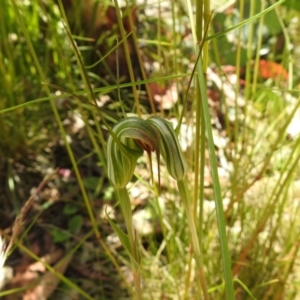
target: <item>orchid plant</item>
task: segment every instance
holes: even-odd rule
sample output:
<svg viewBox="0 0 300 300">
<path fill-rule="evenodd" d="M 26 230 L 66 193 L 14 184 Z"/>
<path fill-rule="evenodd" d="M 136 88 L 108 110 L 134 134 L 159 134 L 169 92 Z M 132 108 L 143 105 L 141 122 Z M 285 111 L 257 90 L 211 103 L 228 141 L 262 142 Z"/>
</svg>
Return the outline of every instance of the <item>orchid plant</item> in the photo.
<svg viewBox="0 0 300 300">
<path fill-rule="evenodd" d="M 208 299 L 207 287 L 203 269 L 202 258 L 195 220 L 193 216 L 193 205 L 190 199 L 186 178 L 188 165 L 182 152 L 175 131 L 169 122 L 162 118 L 154 116 L 146 120 L 135 117 L 129 117 L 122 120 L 116 124 L 112 130 L 114 134 L 109 136 L 107 145 L 108 161 L 108 175 L 115 188 L 116 195 L 126 222 L 127 235 L 108 217 L 109 222 L 119 237 L 130 257 L 135 285 L 135 289 L 136 299 L 142 299 L 142 294 L 140 284 L 140 254 L 138 250 L 138 245 L 132 221 L 132 214 L 130 200 L 126 186 L 132 178 L 138 158 L 146 151 L 151 159 L 151 152 L 155 152 L 157 156 L 159 165 L 159 156 L 161 154 L 166 164 L 169 174 L 177 181 L 178 188 L 187 217 L 195 260 L 198 268 L 199 276 L 204 298 Z"/>
</svg>

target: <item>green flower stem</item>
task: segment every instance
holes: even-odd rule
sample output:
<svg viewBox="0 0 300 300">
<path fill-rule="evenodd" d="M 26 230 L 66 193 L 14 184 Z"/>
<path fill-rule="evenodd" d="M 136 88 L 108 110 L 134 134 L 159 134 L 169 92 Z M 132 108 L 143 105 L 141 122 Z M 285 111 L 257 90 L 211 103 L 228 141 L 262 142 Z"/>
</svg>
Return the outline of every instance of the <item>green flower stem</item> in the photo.
<svg viewBox="0 0 300 300">
<path fill-rule="evenodd" d="M 159 117 L 152 117 L 147 120 L 154 128 L 156 128 L 160 135 L 160 149 L 169 173 L 177 182 L 178 187 L 183 203 L 187 215 L 188 225 L 191 233 L 193 250 L 199 272 L 201 286 L 205 300 L 209 299 L 202 260 L 202 258 L 195 220 L 193 212 L 193 203 L 189 201 L 190 197 L 187 186 L 186 177 L 188 166 L 184 156 L 181 150 L 179 142 L 175 132 L 171 124 L 167 121 Z"/>
<path fill-rule="evenodd" d="M 129 196 L 126 187 L 122 188 L 116 188 L 117 199 L 120 205 L 125 221 L 128 236 L 130 244 L 131 252 L 130 260 L 131 260 L 133 274 L 134 280 L 136 299 L 138 300 L 142 299 L 142 295 L 140 285 L 140 275 L 139 268 L 140 258 L 138 250 L 137 241 L 134 228 L 133 226 L 132 217 L 131 204 Z"/>
<path fill-rule="evenodd" d="M 205 300 L 209 299 L 207 285 L 204 273 L 202 258 L 199 241 L 196 227 L 193 215 L 193 208 L 192 204 L 189 200 L 189 194 L 187 184 L 185 179 L 177 180 L 177 184 L 180 194 L 187 216 L 188 223 L 189 229 L 191 233 L 192 244 L 194 253 L 194 255 L 199 272 L 200 281 L 204 297 Z"/>
</svg>

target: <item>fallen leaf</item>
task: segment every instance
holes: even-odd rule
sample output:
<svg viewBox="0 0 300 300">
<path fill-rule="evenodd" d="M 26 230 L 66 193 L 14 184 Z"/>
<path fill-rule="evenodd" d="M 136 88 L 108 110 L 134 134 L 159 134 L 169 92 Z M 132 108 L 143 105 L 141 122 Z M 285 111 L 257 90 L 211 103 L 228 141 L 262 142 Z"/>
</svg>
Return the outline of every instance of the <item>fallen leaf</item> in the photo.
<svg viewBox="0 0 300 300">
<path fill-rule="evenodd" d="M 264 60 L 260 60 L 259 63 L 259 74 L 262 78 L 267 79 L 271 78 L 275 80 L 288 80 L 288 78 L 289 76 L 287 71 L 279 64 L 275 62 L 271 61 Z"/>
</svg>

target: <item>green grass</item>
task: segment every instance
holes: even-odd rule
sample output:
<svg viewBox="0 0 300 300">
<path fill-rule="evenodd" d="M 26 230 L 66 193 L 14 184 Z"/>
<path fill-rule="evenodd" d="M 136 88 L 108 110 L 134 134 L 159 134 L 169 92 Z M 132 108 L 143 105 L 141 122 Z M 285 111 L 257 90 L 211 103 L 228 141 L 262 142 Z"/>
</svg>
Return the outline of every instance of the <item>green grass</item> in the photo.
<svg viewBox="0 0 300 300">
<path fill-rule="evenodd" d="M 124 55 L 129 67 L 129 83 L 102 78 L 86 65 L 89 60 L 89 40 L 81 45 L 82 38 L 73 39 L 72 27 L 63 18 L 61 1 L 35 1 L 3 0 L 0 16 L 0 89 L 0 142 L 2 188 L 8 191 L 2 197 L 5 204 L 1 212 L 14 211 L 13 218 L 24 208 L 31 188 L 25 181 L 27 170 L 39 170 L 40 178 L 56 167 L 53 158 L 54 149 L 61 144 L 65 149 L 68 168 L 72 170 L 76 181 L 65 183 L 58 176 L 51 184 L 63 191 L 75 189 L 79 192 L 70 199 L 60 199 L 64 205 L 76 206 L 76 213 L 61 211 L 61 221 L 79 215 L 81 224 L 69 223 L 61 229 L 57 224 L 44 224 L 38 215 L 48 212 L 51 202 L 39 203 L 41 211 L 33 218 L 22 211 L 20 217 L 26 226 L 24 236 L 18 231 L 13 237 L 13 251 L 16 247 L 35 261 L 42 261 L 30 247 L 26 227 L 40 226 L 49 233 L 64 231 L 65 261 L 70 257 L 87 265 L 104 264 L 101 270 L 108 277 L 107 281 L 58 272 L 51 264 L 43 263 L 46 269 L 60 279 L 61 283 L 51 298 L 73 293 L 84 299 L 214 299 L 295 299 L 300 295 L 299 274 L 299 182 L 300 136 L 287 136 L 287 130 L 299 111 L 300 102 L 298 89 L 299 75 L 293 63 L 299 61 L 299 42 L 293 34 L 297 26 L 291 20 L 299 19 L 300 12 L 278 1 L 272 4 L 267 1 L 241 1 L 235 6 L 237 18 L 219 11 L 210 16 L 210 1 L 198 1 L 195 21 L 192 11 L 193 3 L 169 3 L 168 19 L 163 15 L 165 2 L 158 1 L 159 15 L 147 15 L 150 6 L 141 7 L 146 13 L 141 16 L 143 29 L 129 35 L 123 27 L 121 10 L 115 0 L 117 24 L 121 29 L 121 35 L 116 44 L 126 44 Z M 185 128 L 193 134 L 184 154 L 189 166 L 185 178 L 187 185 L 179 180 L 178 187 L 170 175 L 176 164 L 165 157 L 158 164 L 154 156 L 151 164 L 146 155 L 134 158 L 135 174 L 127 189 L 122 185 L 122 194 L 108 179 L 107 167 L 111 162 L 111 153 L 106 153 L 109 133 L 117 148 L 121 144 L 112 128 L 118 121 L 133 114 L 144 119 L 156 115 L 180 124 L 175 129 L 181 139 Z M 159 111 L 152 100 L 146 105 L 139 99 L 138 86 L 152 82 L 162 85 L 173 83 L 180 92 L 179 101 L 168 111 Z M 270 48 L 268 59 L 281 64 L 290 73 L 287 81 L 262 77 L 259 67 L 259 51 L 266 46 Z M 131 45 L 138 51 L 139 40 L 146 44 L 144 51 L 150 64 L 160 63 L 151 75 L 145 72 L 137 79 L 130 57 Z M 232 63 L 238 79 L 244 69 L 244 82 L 228 83 L 231 75 L 224 72 L 223 65 Z M 209 69 L 213 65 L 222 85 L 218 88 L 210 84 Z M 276 52 L 274 40 L 280 32 L 286 39 L 281 53 Z M 114 100 L 112 104 L 98 108 L 97 101 L 109 93 Z M 74 133 L 75 115 L 81 118 L 85 127 Z M 132 229 L 132 219 L 145 222 L 137 227 L 137 236 Z M 149 224 L 153 231 L 143 236 L 141 228 Z M 219 98 L 213 102 L 210 92 L 214 87 Z M 136 212 L 143 212 L 148 217 L 141 221 Z M 0 295 L 13 294 L 15 290 L 2 290 Z M 147 194 L 144 202 L 137 195 L 142 191 Z M 108 286 L 117 284 L 121 288 L 117 291 L 111 290 Z M 112 242 L 118 234 L 121 243 Z M 115 49 L 111 46 L 106 53 L 114 53 Z M 25 173 L 20 173 L 20 165 L 25 166 Z M 196 60 L 199 50 L 203 59 Z M 116 199 L 128 201 L 120 205 Z M 158 171 L 162 186 L 158 186 Z M 125 222 L 129 237 L 124 232 Z M 99 170 L 96 176 L 91 170 Z M 229 91 L 234 94 L 229 100 Z M 135 280 L 129 275 L 133 271 Z"/>
</svg>

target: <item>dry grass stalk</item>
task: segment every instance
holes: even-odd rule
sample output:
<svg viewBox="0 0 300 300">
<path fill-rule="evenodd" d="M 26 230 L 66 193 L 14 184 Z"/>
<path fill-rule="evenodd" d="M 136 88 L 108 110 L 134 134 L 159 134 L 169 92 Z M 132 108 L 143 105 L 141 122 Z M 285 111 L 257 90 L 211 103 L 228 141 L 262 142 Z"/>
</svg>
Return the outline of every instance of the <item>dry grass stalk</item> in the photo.
<svg viewBox="0 0 300 300">
<path fill-rule="evenodd" d="M 34 203 L 34 201 L 38 195 L 48 182 L 52 180 L 57 173 L 58 169 L 57 169 L 45 177 L 39 185 L 34 193 L 28 199 L 25 203 L 21 210 L 21 211 L 14 221 L 12 228 L 12 234 L 9 242 L 6 248 L 6 244 L 5 241 L 1 239 L 1 235 L 0 238 L 0 262 L 1 264 L 3 260 L 3 265 L 13 245 L 15 240 L 21 231 L 24 221 L 29 211 L 32 207 Z"/>
</svg>

